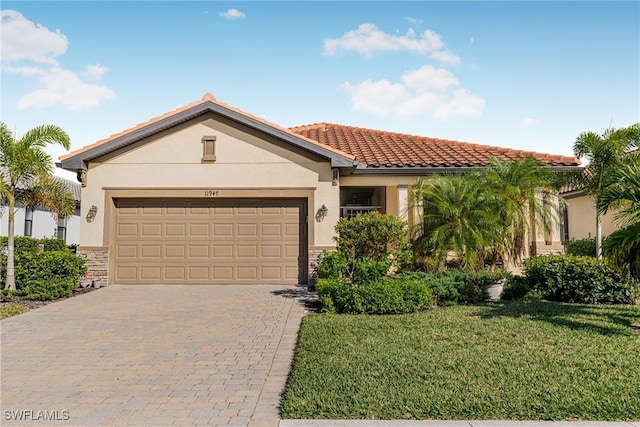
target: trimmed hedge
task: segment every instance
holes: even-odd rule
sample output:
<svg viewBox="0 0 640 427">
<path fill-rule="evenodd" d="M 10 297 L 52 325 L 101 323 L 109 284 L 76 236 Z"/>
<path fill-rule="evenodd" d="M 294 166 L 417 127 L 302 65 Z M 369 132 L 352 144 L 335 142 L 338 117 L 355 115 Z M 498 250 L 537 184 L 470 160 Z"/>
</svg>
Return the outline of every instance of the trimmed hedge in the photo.
<svg viewBox="0 0 640 427">
<path fill-rule="evenodd" d="M 54 238 L 46 238 L 38 239 L 22 236 L 15 236 L 14 243 L 14 253 L 17 254 L 27 252 L 36 252 L 40 250 L 40 245 L 44 245 L 44 251 L 73 251 L 72 247 L 66 244 L 65 240 Z M 0 236 L 0 248 L 2 249 L 2 253 L 6 254 L 6 250 L 8 243 L 8 236 Z"/>
<path fill-rule="evenodd" d="M 581 256 L 596 257 L 596 242 L 595 238 L 587 238 L 583 239 L 578 239 L 566 240 L 564 243 L 565 251 L 566 255 Z"/>
<path fill-rule="evenodd" d="M 526 283 L 518 283 L 519 288 L 523 288 L 525 284 L 531 289 L 525 292 L 525 296 L 533 292 L 533 296 L 552 301 L 590 304 L 611 303 L 633 304 L 640 295 L 638 283 L 625 278 L 618 272 L 601 260 L 589 257 L 573 256 L 566 255 L 562 256 L 543 256 L 533 257 L 526 260 L 524 270 Z M 522 289 L 516 294 L 522 294 Z"/>
<path fill-rule="evenodd" d="M 34 239 L 26 237 L 16 237 L 14 266 L 17 294 L 27 299 L 50 300 L 70 296 L 73 290 L 79 286 L 81 277 L 87 272 L 85 259 L 77 255 L 68 247 L 64 241 L 57 239 Z M 7 255 L 3 252 L 0 256 L 0 277 L 3 283 L 6 279 Z M 6 246 L 6 236 L 0 242 Z M 40 244 L 44 244 L 44 250 L 39 249 Z"/>
<path fill-rule="evenodd" d="M 470 272 L 459 270 L 443 270 L 436 273 L 427 273 L 418 271 L 410 272 L 404 272 L 397 275 L 398 278 L 405 278 L 419 281 L 425 283 L 432 292 L 437 306 L 447 306 L 461 304 L 472 304 L 484 301 L 484 287 L 488 286 L 500 280 L 510 277 L 509 273 L 501 270 L 493 271 L 486 271 Z"/>
<path fill-rule="evenodd" d="M 337 279 L 319 279 L 316 284 L 316 289 L 324 312 L 351 314 L 397 314 L 410 313 L 425 310 L 435 305 L 431 291 L 425 284 L 418 281 L 407 279 L 387 279 L 362 286 L 354 286 L 344 283 Z"/>
</svg>

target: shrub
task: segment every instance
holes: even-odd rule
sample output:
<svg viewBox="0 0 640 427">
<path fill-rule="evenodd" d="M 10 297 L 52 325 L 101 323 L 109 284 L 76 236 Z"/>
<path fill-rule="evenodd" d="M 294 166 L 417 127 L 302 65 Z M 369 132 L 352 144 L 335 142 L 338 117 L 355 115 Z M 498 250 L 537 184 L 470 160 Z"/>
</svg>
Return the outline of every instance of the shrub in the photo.
<svg viewBox="0 0 640 427">
<path fill-rule="evenodd" d="M 387 279 L 362 286 L 352 286 L 335 279 L 319 279 L 315 286 L 323 307 L 323 311 L 328 312 L 352 314 L 398 314 L 415 312 L 430 308 L 434 303 L 433 295 L 428 287 L 423 283 L 408 279 Z"/>
<path fill-rule="evenodd" d="M 15 271 L 16 285 L 19 295 L 29 299 L 50 300 L 70 296 L 73 289 L 79 286 L 81 276 L 86 273 L 86 262 L 83 258 L 69 251 L 47 251 L 23 252 L 15 255 Z M 2 267 L 2 279 L 6 278 L 6 255 L 1 257 Z"/>
<path fill-rule="evenodd" d="M 352 265 L 352 261 L 347 253 L 340 251 L 328 252 L 324 251 L 322 259 L 317 268 L 318 278 L 325 279 L 341 279 L 350 276 L 351 272 L 350 271 Z"/>
<path fill-rule="evenodd" d="M 366 258 L 375 261 L 390 259 L 399 267 L 411 263 L 412 251 L 405 222 L 394 216 L 381 214 L 376 211 L 364 214 L 359 214 L 352 218 L 340 218 L 334 229 L 339 234 L 336 239 L 339 251 L 349 254 L 352 259 L 362 259 Z"/>
<path fill-rule="evenodd" d="M 542 298 L 553 301 L 579 303 L 621 303 L 632 304 L 639 293 L 638 284 L 626 279 L 618 272 L 609 266 L 604 261 L 589 257 L 571 256 L 540 256 L 527 259 L 525 263 L 525 277 L 531 290 L 538 291 Z"/>
<path fill-rule="evenodd" d="M 590 238 L 588 239 L 577 239 L 567 240 L 564 242 L 565 252 L 567 255 L 596 257 L 596 243 L 595 238 Z"/>
<path fill-rule="evenodd" d="M 71 250 L 71 246 L 67 245 L 64 240 L 55 238 L 48 238 L 38 239 L 22 236 L 15 236 L 14 245 L 14 250 L 15 254 L 30 252 L 37 252 L 41 250 L 39 245 L 43 245 L 44 251 L 60 251 Z M 2 248 L 2 253 L 6 255 L 6 250 L 8 243 L 8 236 L 0 236 L 0 248 Z"/>
<path fill-rule="evenodd" d="M 57 277 L 59 278 L 35 279 L 31 281 L 23 282 L 21 288 L 17 293 L 26 299 L 46 301 L 61 298 L 68 297 L 72 295 L 74 289 L 78 288 L 78 280 L 70 277 Z"/>
<path fill-rule="evenodd" d="M 502 295 L 502 299 L 507 300 L 537 301 L 542 299 L 542 293 L 536 289 L 532 289 L 526 277 L 514 275 L 508 278 L 505 284 Z"/>
</svg>

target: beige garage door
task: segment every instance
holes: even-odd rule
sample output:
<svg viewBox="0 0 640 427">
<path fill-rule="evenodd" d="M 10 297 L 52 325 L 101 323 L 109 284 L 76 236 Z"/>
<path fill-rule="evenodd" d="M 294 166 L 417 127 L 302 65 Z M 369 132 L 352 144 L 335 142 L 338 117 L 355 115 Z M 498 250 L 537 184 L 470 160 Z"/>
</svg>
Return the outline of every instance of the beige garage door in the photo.
<svg viewBox="0 0 640 427">
<path fill-rule="evenodd" d="M 142 200 L 116 199 L 115 252 L 113 259 L 114 282 L 122 284 L 135 283 L 145 284 L 160 283 L 204 283 L 225 284 L 237 283 L 294 284 L 306 282 L 307 235 L 306 218 L 306 200 L 297 199 L 271 200 L 244 200 L 216 199 L 194 200 Z"/>
</svg>

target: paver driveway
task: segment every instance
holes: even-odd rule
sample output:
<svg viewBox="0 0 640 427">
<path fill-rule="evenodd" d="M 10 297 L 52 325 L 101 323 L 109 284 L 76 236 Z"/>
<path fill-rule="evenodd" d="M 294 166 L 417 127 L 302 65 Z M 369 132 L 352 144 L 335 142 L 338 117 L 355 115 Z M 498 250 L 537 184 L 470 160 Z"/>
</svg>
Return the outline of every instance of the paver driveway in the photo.
<svg viewBox="0 0 640 427">
<path fill-rule="evenodd" d="M 226 425 L 277 426 L 279 396 L 285 383 L 304 307 L 294 296 L 299 289 L 295 287 L 265 285 L 255 286 L 131 286 L 115 285 L 38 309 L 1 321 L 1 425 L 62 425 Z"/>
</svg>

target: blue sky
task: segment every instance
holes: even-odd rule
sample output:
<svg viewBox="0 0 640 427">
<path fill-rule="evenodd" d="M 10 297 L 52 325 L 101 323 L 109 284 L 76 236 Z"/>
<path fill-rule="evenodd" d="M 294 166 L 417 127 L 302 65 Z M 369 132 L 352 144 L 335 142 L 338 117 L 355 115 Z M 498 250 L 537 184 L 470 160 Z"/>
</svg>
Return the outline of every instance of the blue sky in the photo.
<svg viewBox="0 0 640 427">
<path fill-rule="evenodd" d="M 572 156 L 572 145 L 579 132 L 627 126 L 640 121 L 640 2 L 245 2 L 46 2 L 2 1 L 2 120 L 19 135 L 41 123 L 58 124 L 70 134 L 74 150 L 202 97 L 208 91 L 219 100 L 286 127 L 319 122 L 328 122 Z M 56 158 L 64 149 L 51 149 Z"/>
</svg>

